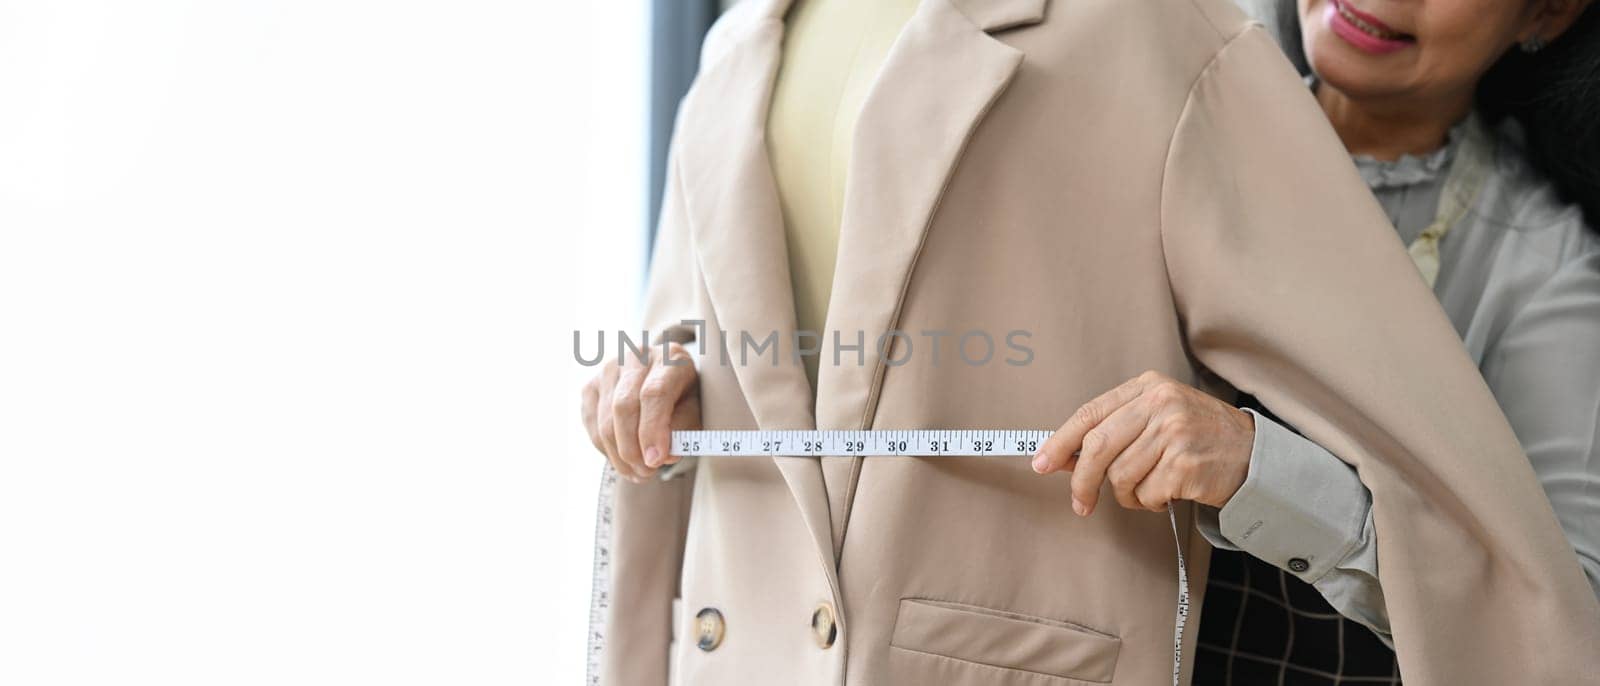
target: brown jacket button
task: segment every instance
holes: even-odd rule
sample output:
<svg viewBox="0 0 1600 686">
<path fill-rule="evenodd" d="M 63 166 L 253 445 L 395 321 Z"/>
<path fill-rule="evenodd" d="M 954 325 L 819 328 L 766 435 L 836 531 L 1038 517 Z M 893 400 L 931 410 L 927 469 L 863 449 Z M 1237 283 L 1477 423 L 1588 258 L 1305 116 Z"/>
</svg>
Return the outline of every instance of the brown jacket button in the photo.
<svg viewBox="0 0 1600 686">
<path fill-rule="evenodd" d="M 707 607 L 698 612 L 695 619 L 695 630 L 698 648 L 708 652 L 717 648 L 723 640 L 725 631 L 725 624 L 722 614 L 715 608 Z"/>
<path fill-rule="evenodd" d="M 815 639 L 819 647 L 823 649 L 828 649 L 834 644 L 837 637 L 837 628 L 833 609 L 829 603 L 825 602 L 818 605 L 811 618 L 811 628 Z"/>
</svg>

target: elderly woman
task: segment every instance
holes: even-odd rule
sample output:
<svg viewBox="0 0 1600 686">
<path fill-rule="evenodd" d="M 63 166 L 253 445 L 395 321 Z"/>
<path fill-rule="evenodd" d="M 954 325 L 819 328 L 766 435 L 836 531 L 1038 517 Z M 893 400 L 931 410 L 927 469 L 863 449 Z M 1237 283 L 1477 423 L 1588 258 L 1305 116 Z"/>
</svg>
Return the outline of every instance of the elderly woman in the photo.
<svg viewBox="0 0 1600 686">
<path fill-rule="evenodd" d="M 1600 592 L 1600 239 L 1591 229 L 1600 222 L 1600 21 L 1587 0 L 1442 0 L 1421 3 L 1380 0 L 1298 0 L 1261 7 L 1293 61 L 1309 72 L 1306 81 L 1459 333 L 1525 448 L 1590 583 Z M 1369 491 L 1344 461 L 1254 409 L 1238 409 L 1176 382 L 1146 378 L 1108 393 L 1079 411 L 1035 462 L 1036 472 L 1070 471 L 1076 512 L 1088 517 L 1107 481 L 1116 502 L 1128 508 L 1160 508 L 1177 497 L 1220 506 L 1201 529 L 1217 548 L 1203 620 L 1195 684 L 1399 683 L 1390 637 Z M 1175 446 L 1182 446 L 1197 475 L 1185 482 L 1165 477 Z M 1177 435 L 1151 438 L 1156 426 L 1185 426 Z"/>
</svg>

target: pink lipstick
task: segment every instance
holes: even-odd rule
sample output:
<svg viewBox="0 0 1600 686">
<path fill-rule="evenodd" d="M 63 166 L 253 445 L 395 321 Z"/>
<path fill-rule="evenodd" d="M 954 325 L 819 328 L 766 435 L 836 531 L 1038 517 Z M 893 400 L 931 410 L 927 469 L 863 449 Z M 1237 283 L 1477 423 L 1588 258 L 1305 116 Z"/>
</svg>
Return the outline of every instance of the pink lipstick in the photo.
<svg viewBox="0 0 1600 686">
<path fill-rule="evenodd" d="M 1325 22 L 1334 33 L 1355 47 L 1371 54 L 1385 54 L 1411 46 L 1415 41 L 1411 36 L 1394 30 L 1372 16 L 1351 7 L 1343 0 L 1330 0 L 1324 15 Z"/>
</svg>

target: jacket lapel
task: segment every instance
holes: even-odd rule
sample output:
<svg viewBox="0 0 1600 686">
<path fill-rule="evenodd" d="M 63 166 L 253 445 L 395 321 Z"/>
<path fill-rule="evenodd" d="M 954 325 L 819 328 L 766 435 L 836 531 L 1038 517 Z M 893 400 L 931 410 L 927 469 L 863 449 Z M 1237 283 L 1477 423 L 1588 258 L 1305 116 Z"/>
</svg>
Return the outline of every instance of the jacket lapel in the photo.
<svg viewBox="0 0 1600 686">
<path fill-rule="evenodd" d="M 678 128 L 680 168 L 693 241 L 718 322 L 728 336 L 729 360 L 757 424 L 762 429 L 813 429 L 811 388 L 802 365 L 791 354 L 796 325 L 783 219 L 766 146 L 765 131 L 769 102 L 781 56 L 785 0 L 745 0 L 764 3 L 743 26 L 729 26 L 725 53 L 710 57 L 685 100 Z M 776 463 L 796 501 L 833 586 L 837 590 L 826 494 L 817 458 L 777 456 Z M 778 347 L 740 364 L 741 335 L 747 332 L 758 344 L 775 331 Z"/>
<path fill-rule="evenodd" d="M 970 135 L 1011 80 L 1022 60 L 1022 53 L 991 36 L 987 32 L 1041 21 L 1045 0 L 924 0 L 893 46 L 858 117 L 849 169 L 837 266 L 830 299 L 826 330 L 840 334 L 845 344 L 855 344 L 858 331 L 864 332 L 866 364 L 857 366 L 855 354 L 841 355 L 839 365 L 832 365 L 832 332 L 822 346 L 825 356 L 819 372 L 817 418 L 819 428 L 870 428 L 883 367 L 875 358 L 877 338 L 894 327 L 914 264 L 940 197 Z M 828 484 L 853 485 L 860 458 L 823 458 Z M 829 493 L 835 550 L 842 544 L 851 498 L 845 493 Z"/>
</svg>

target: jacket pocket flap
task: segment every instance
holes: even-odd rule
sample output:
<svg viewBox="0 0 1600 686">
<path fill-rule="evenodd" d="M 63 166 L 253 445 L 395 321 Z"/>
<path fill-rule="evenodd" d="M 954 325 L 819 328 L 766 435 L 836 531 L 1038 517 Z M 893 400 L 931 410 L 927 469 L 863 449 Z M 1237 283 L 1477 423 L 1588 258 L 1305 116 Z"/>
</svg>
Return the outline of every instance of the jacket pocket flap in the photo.
<svg viewBox="0 0 1600 686">
<path fill-rule="evenodd" d="M 1113 677 L 1121 639 L 1078 625 L 945 601 L 908 598 L 901 600 L 891 643 L 894 647 L 992 666 L 1092 682 L 1110 682 Z"/>
</svg>

